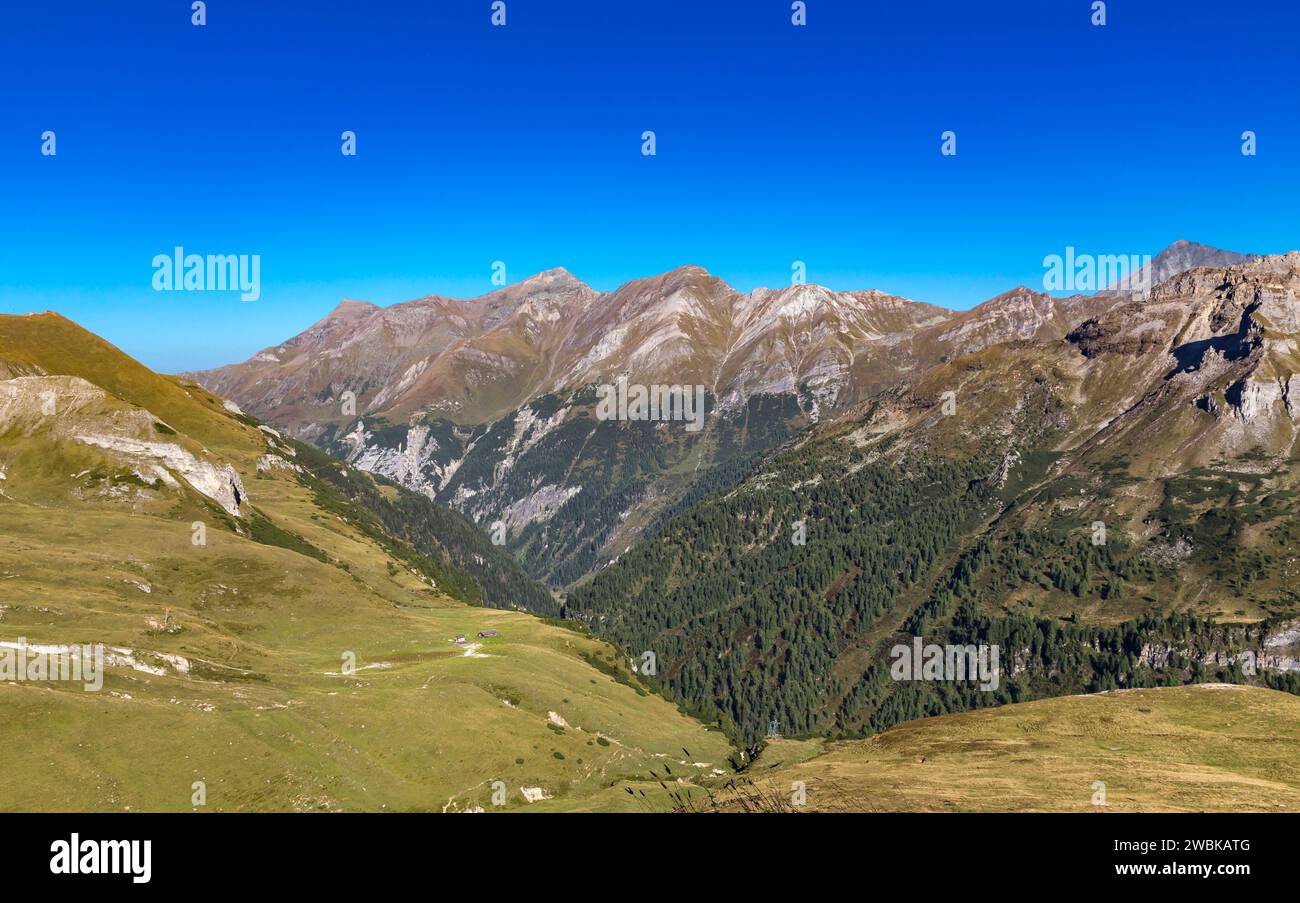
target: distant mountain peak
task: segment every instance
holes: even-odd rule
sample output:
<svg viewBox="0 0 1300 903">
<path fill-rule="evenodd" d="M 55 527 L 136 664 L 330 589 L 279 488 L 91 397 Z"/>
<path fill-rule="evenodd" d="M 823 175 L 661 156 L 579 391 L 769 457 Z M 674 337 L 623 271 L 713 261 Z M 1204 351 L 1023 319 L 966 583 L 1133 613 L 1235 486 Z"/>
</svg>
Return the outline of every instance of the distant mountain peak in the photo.
<svg viewBox="0 0 1300 903">
<path fill-rule="evenodd" d="M 1186 271 L 1204 267 L 1229 267 L 1257 260 L 1260 255 L 1229 251 L 1183 239 L 1178 239 L 1158 253 L 1149 264 L 1132 275 L 1128 281 L 1128 285 L 1154 287 Z M 1106 295 L 1122 294 L 1125 290 L 1118 281 L 1097 294 Z"/>
<path fill-rule="evenodd" d="M 488 298 L 501 292 L 520 291 L 562 291 L 577 288 L 588 291 L 595 291 L 562 266 L 553 266 L 548 270 L 544 270 L 540 273 L 535 273 L 529 277 L 489 293 L 481 298 Z"/>
<path fill-rule="evenodd" d="M 1185 239 L 1178 239 L 1157 254 L 1153 261 L 1168 260 L 1184 257 L 1211 258 L 1234 258 L 1234 263 L 1245 262 L 1255 258 L 1259 255 L 1241 253 L 1225 250 Z"/>
<path fill-rule="evenodd" d="M 1165 254 L 1183 249 L 1192 249 L 1212 252 L 1215 253 L 1235 253 L 1233 252 L 1226 252 L 1221 249 L 1186 239 L 1179 239 L 1173 242 L 1160 253 Z"/>
<path fill-rule="evenodd" d="M 561 284 L 587 287 L 585 283 L 563 267 L 555 267 L 540 272 L 521 281 L 520 284 Z"/>
<path fill-rule="evenodd" d="M 689 264 L 671 269 L 653 276 L 640 277 L 629 281 L 615 291 L 615 295 L 626 292 L 663 291 L 670 293 L 694 286 L 713 286 L 725 291 L 734 291 L 724 280 L 712 274 L 702 266 Z"/>
<path fill-rule="evenodd" d="M 971 309 L 972 312 L 988 311 L 1002 308 L 1010 304 L 1017 305 L 1031 303 L 1041 298 L 1049 297 L 1042 292 L 1020 285 L 982 302 Z"/>
</svg>

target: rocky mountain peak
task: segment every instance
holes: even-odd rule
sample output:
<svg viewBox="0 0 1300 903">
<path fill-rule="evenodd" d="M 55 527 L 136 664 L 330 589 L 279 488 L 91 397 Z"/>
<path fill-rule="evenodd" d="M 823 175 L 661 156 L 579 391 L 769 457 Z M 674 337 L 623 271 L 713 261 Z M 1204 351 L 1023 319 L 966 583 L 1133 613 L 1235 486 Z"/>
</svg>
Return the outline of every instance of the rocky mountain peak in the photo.
<svg viewBox="0 0 1300 903">
<path fill-rule="evenodd" d="M 617 290 L 615 294 L 623 293 L 625 288 L 640 292 L 647 291 L 661 291 L 669 294 L 691 287 L 703 288 L 711 286 L 730 292 L 735 291 L 721 279 L 712 275 L 703 267 L 696 265 L 685 265 L 648 278 L 634 280 Z"/>
<path fill-rule="evenodd" d="M 590 288 L 585 283 L 563 267 L 556 267 L 538 273 L 521 281 L 518 285 L 539 286 L 548 288 L 569 287 L 575 287 Z"/>
<path fill-rule="evenodd" d="M 985 302 L 982 306 L 986 305 L 990 307 L 1009 304 L 1022 304 L 1030 303 L 1051 297 L 1042 292 L 1033 290 L 1022 284 Z"/>
<path fill-rule="evenodd" d="M 380 309 L 377 305 L 366 301 L 350 299 L 343 299 L 326 318 L 346 318 L 351 319 L 363 316 Z"/>
</svg>

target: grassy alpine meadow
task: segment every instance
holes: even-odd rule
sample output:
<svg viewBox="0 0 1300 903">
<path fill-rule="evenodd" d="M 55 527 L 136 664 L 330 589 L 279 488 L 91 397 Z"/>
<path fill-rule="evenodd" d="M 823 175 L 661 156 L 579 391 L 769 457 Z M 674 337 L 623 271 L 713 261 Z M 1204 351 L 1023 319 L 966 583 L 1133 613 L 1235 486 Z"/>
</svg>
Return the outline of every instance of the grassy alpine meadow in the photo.
<svg viewBox="0 0 1300 903">
<path fill-rule="evenodd" d="M 1300 697 L 1278 691 L 1238 685 L 1200 684 L 1056 698 L 907 722 L 864 741 L 773 741 L 746 774 L 701 808 L 728 811 L 993 812 L 1028 811 L 1091 813 L 1146 812 L 1300 812 Z M 804 802 L 794 804 L 801 788 Z"/>
<path fill-rule="evenodd" d="M 679 714 L 670 703 L 638 686 L 618 653 L 605 644 L 524 613 L 469 607 L 429 588 L 401 568 L 390 575 L 383 552 L 341 528 L 283 518 L 349 569 L 214 529 L 205 547 L 192 546 L 189 525 L 149 516 L 122 518 L 107 512 L 53 519 L 48 511 L 0 505 L 0 571 L 6 591 L 0 639 L 45 643 L 99 643 L 128 653 L 141 668 L 109 666 L 100 692 L 60 683 L 0 685 L 0 710 L 9 749 L 0 779 L 0 806 L 7 810 L 384 810 L 451 811 L 475 808 L 664 808 L 673 804 L 657 780 L 670 768 L 673 791 L 727 770 L 730 746 L 723 735 Z"/>
</svg>

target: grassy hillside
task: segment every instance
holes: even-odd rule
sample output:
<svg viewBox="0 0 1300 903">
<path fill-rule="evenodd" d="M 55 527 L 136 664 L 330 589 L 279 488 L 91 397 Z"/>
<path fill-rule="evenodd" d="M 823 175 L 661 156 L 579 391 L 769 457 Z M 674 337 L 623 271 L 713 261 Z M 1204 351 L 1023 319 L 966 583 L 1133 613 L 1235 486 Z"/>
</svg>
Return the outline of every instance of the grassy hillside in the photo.
<svg viewBox="0 0 1300 903">
<path fill-rule="evenodd" d="M 1300 811 L 1300 698 L 1271 690 L 1212 684 L 1066 697 L 907 722 L 866 740 L 831 743 L 780 741 L 770 744 L 733 790 L 715 796 L 716 808 L 738 811 L 747 808 L 793 810 L 792 783 L 806 784 L 806 811 L 1047 811 L 1082 812 L 1241 811 Z"/>
<path fill-rule="evenodd" d="M 0 316 L 0 377 L 37 373 L 81 377 L 119 399 L 148 410 L 180 434 L 205 445 L 219 454 L 253 455 L 263 444 L 256 431 L 226 415 L 221 399 L 200 388 L 151 371 L 109 343 L 56 313 L 49 312 L 23 316 Z"/>
<path fill-rule="evenodd" d="M 112 661 L 99 693 L 65 682 L 0 682 L 0 717 L 9 746 L 0 775 L 0 810 L 494 810 L 494 781 L 505 784 L 505 808 L 645 809 L 672 806 L 672 796 L 726 772 L 732 750 L 723 734 L 687 717 L 639 684 L 620 652 L 582 632 L 523 613 L 470 605 L 534 591 L 515 565 L 463 520 L 263 430 L 199 388 L 154 375 L 59 317 L 0 318 L 0 361 L 8 361 L 10 379 L 0 418 L 0 643 L 105 644 Z M 238 513 L 225 510 L 196 483 L 166 469 L 170 460 L 234 470 L 242 482 Z M 129 451 L 85 444 L 86 432 L 139 442 Z M 59 388 L 55 409 L 43 413 L 38 390 Z M 206 805 L 192 805 L 195 781 L 205 783 Z"/>
</svg>

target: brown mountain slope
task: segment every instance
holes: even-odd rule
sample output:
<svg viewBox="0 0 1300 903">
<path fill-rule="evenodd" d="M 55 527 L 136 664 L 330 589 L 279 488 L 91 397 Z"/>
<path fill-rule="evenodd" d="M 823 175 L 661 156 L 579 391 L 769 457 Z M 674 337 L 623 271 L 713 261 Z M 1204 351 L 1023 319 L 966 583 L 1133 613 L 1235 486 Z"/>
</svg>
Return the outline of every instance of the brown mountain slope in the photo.
<svg viewBox="0 0 1300 903">
<path fill-rule="evenodd" d="M 554 269 L 477 299 L 463 301 L 432 297 L 384 308 L 348 301 L 305 332 L 245 362 L 194 375 L 200 382 L 307 439 L 318 436 L 327 425 L 347 422 L 340 403 L 344 391 L 356 394 L 356 412 L 400 421 L 416 413 L 439 415 L 460 424 L 488 423 L 546 394 L 566 392 L 623 374 L 633 382 L 705 385 L 713 396 L 741 404 L 753 395 L 791 392 L 808 383 L 832 400 L 847 382 L 857 356 L 874 343 L 890 343 L 911 330 L 949 317 L 946 310 L 877 292 L 838 293 L 810 284 L 743 295 L 698 267 L 684 267 L 656 277 L 635 280 L 610 293 L 596 293 L 563 270 Z"/>
<path fill-rule="evenodd" d="M 563 270 L 552 270 L 469 302 L 430 297 L 384 309 L 349 301 L 312 329 L 246 362 L 195 376 L 207 387 L 302 438 L 464 511 L 481 524 L 505 523 L 509 545 L 535 574 L 565 586 L 610 562 L 664 516 L 712 487 L 737 479 L 758 454 L 789 439 L 809 423 L 840 416 L 949 362 L 1009 342 L 1059 342 L 1083 321 L 1103 317 L 1130 295 L 1055 297 L 1021 287 L 959 314 L 876 291 L 836 292 L 812 284 L 740 293 L 699 267 L 685 267 L 598 294 Z M 591 386 L 625 377 L 633 384 L 702 385 L 710 412 L 702 432 L 685 431 L 681 425 L 597 422 Z M 1193 258 L 1175 248 L 1161 258 L 1170 266 Z"/>
</svg>

